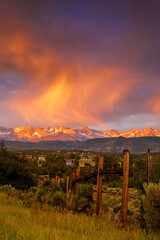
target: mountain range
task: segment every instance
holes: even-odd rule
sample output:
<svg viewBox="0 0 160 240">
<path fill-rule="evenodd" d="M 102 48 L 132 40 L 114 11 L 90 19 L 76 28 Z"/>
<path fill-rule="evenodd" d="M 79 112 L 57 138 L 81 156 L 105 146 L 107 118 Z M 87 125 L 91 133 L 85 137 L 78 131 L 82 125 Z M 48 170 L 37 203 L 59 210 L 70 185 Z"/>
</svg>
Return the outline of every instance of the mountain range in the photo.
<svg viewBox="0 0 160 240">
<path fill-rule="evenodd" d="M 55 126 L 57 127 L 14 127 L 8 128 L 4 127 L 0 127 L 0 140 L 9 141 L 35 142 L 44 141 L 85 141 L 89 139 L 102 138 L 113 138 L 122 137 L 126 138 L 145 137 L 160 137 L 160 130 L 155 130 L 152 128 L 143 129 L 143 130 L 138 129 L 134 129 L 124 132 L 119 131 L 114 129 L 103 131 L 91 129 L 87 127 L 77 128 L 78 129 L 67 128 L 59 126 Z"/>
</svg>

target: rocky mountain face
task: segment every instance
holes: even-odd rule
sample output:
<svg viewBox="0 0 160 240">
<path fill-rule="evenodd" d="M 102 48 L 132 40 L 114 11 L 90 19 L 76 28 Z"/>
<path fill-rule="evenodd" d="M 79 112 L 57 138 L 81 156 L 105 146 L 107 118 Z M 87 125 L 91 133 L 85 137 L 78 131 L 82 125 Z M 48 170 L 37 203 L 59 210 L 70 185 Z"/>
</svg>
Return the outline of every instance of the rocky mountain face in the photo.
<svg viewBox="0 0 160 240">
<path fill-rule="evenodd" d="M 117 130 L 113 130 L 102 131 L 91 129 L 87 127 L 80 128 L 76 129 L 68 128 L 58 126 L 56 127 L 48 127 L 44 128 L 38 127 L 16 127 L 10 128 L 0 127 L 0 140 L 15 141 L 28 141 L 32 142 L 45 141 L 58 141 L 56 140 L 65 141 L 84 141 L 89 139 L 102 138 L 119 137 L 132 138 L 136 137 L 155 136 L 160 136 L 160 130 L 155 130 L 151 128 L 148 128 L 143 130 L 135 129 L 125 132 L 121 132 Z"/>
</svg>

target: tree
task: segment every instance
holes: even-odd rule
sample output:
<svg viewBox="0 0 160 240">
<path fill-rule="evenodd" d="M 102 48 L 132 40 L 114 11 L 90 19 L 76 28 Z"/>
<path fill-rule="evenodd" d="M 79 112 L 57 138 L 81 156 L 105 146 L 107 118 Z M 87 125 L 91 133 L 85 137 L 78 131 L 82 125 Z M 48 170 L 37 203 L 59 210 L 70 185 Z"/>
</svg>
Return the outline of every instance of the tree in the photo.
<svg viewBox="0 0 160 240">
<path fill-rule="evenodd" d="M 77 167 L 79 166 L 80 155 L 78 154 L 76 154 L 74 161 L 74 166 Z"/>
<path fill-rule="evenodd" d="M 9 152 L 5 147 L 3 143 L 1 143 L 0 154 L 0 184 L 3 185 L 10 184 L 16 188 L 19 189 L 27 189 L 36 184 L 35 178 L 34 178 L 27 167 L 23 165 L 23 160 L 19 157 L 13 153 Z"/>
<path fill-rule="evenodd" d="M 159 159 L 155 160 L 152 164 L 152 167 L 150 171 L 150 181 L 155 182 L 153 183 L 158 183 L 160 179 L 160 160 Z"/>
<path fill-rule="evenodd" d="M 135 187 L 139 189 L 143 190 L 143 183 L 147 181 L 147 162 L 145 158 L 137 158 L 133 160 L 134 161 L 130 163 L 130 183 L 129 181 L 130 187 Z"/>
</svg>

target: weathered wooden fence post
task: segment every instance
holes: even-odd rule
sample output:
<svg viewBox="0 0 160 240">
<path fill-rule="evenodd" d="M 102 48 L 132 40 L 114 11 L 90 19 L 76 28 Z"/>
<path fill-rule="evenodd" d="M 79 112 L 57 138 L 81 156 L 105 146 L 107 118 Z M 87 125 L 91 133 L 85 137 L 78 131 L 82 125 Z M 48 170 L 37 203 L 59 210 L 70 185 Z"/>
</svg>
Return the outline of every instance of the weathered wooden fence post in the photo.
<svg viewBox="0 0 160 240">
<path fill-rule="evenodd" d="M 89 171 L 90 165 L 86 163 L 84 165 L 84 176 L 88 175 L 89 173 Z M 87 181 L 83 182 L 86 183 L 87 183 Z"/>
<path fill-rule="evenodd" d="M 58 182 L 58 176 L 56 176 L 56 185 Z"/>
<path fill-rule="evenodd" d="M 58 177 L 58 187 L 59 185 L 61 180 L 59 176 Z"/>
<path fill-rule="evenodd" d="M 127 213 L 128 197 L 128 190 L 129 174 L 129 152 L 128 150 L 124 150 L 123 153 L 123 184 L 122 197 L 122 201 L 121 218 L 121 225 L 122 227 L 126 227 L 127 219 Z"/>
<path fill-rule="evenodd" d="M 51 179 L 52 185 L 54 182 L 54 178 Z"/>
<path fill-rule="evenodd" d="M 76 178 L 80 177 L 80 168 L 79 166 L 76 170 Z M 75 194 L 77 194 L 78 184 L 79 186 L 78 182 L 75 182 Z"/>
<path fill-rule="evenodd" d="M 99 174 L 100 170 L 104 169 L 103 168 L 103 156 L 99 156 L 98 170 L 97 177 L 97 192 L 96 207 L 96 215 L 99 216 L 101 212 L 102 196 L 102 175 Z"/>
<path fill-rule="evenodd" d="M 73 184 L 73 180 L 74 182 L 76 178 L 76 172 L 72 172 L 71 179 L 71 190 L 72 194 L 75 194 L 75 181 Z"/>
<path fill-rule="evenodd" d="M 72 172 L 70 175 L 70 188 L 72 194 Z"/>
<path fill-rule="evenodd" d="M 67 175 L 66 182 L 66 195 L 68 195 L 68 189 L 69 181 L 69 177 Z"/>
</svg>

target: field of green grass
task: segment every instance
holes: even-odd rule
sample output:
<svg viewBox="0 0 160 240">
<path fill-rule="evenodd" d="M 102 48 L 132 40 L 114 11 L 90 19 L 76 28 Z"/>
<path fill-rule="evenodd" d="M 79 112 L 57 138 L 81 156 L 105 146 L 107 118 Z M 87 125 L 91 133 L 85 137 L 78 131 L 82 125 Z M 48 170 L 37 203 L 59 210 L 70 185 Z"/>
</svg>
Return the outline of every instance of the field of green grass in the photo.
<svg viewBox="0 0 160 240">
<path fill-rule="evenodd" d="M 44 210 L 41 209 L 27 208 L 11 200 L 8 200 L 1 192 L 0 197 L 0 240 L 64 240 L 106 240 L 156 240 L 160 239 L 158 235 L 152 234 L 146 235 L 141 229 L 134 227 L 130 227 L 126 230 L 122 229 L 114 224 L 109 223 L 106 219 L 102 218 L 97 218 L 94 216 L 87 216 L 83 214 L 74 214 L 70 212 L 62 212 L 52 209 Z"/>
<path fill-rule="evenodd" d="M 95 166 L 95 162 L 90 158 L 86 158 L 84 159 L 80 159 L 79 161 L 79 165 L 80 167 L 84 167 L 85 163 L 88 164 L 90 164 L 93 168 Z"/>
</svg>

